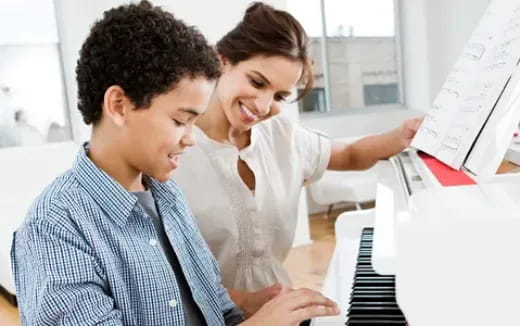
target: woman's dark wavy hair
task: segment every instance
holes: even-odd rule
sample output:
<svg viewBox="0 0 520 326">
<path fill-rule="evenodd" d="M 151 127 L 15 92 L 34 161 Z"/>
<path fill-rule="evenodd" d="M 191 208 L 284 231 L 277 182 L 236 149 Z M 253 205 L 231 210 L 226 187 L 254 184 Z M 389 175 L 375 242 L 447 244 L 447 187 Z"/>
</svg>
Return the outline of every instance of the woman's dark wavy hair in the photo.
<svg viewBox="0 0 520 326">
<path fill-rule="evenodd" d="M 182 78 L 187 77 L 191 78 L 204 77 L 211 81 L 220 77 L 220 68 L 215 51 L 197 29 L 186 25 L 183 21 L 175 19 L 173 15 L 143 0 L 138 4 L 125 5 L 105 11 L 103 18 L 95 23 L 81 49 L 76 69 L 78 88 L 78 107 L 82 114 L 84 122 L 88 124 L 98 122 L 101 117 L 104 94 L 111 85 L 118 85 L 123 89 L 127 97 L 139 108 L 148 108 L 153 97 L 173 89 Z"/>
<path fill-rule="evenodd" d="M 298 97 L 298 100 L 302 98 L 311 90 L 313 83 L 313 77 L 311 63 L 307 51 L 308 38 L 306 33 L 302 26 L 292 15 L 285 11 L 277 10 L 270 6 L 261 2 L 255 2 L 247 9 L 241 22 L 232 30 L 225 35 L 216 45 L 218 53 L 226 58 L 234 65 L 242 61 L 247 60 L 255 56 L 281 56 L 293 60 L 300 61 L 303 65 L 303 72 L 299 82 L 304 84 L 304 89 Z"/>
</svg>

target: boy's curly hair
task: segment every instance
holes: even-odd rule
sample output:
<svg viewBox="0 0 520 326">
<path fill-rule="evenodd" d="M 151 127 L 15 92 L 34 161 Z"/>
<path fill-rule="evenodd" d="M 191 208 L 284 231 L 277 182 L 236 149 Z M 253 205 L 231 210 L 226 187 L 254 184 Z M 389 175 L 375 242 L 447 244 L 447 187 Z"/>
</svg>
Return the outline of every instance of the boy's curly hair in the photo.
<svg viewBox="0 0 520 326">
<path fill-rule="evenodd" d="M 187 77 L 191 78 L 204 77 L 211 81 L 220 77 L 220 66 L 215 52 L 200 32 L 194 27 L 187 26 L 183 21 L 175 19 L 173 15 L 145 0 L 139 3 L 121 6 L 105 12 L 103 18 L 95 23 L 81 49 L 76 69 L 78 88 L 78 107 L 86 124 L 95 123 L 101 118 L 103 100 L 105 91 L 112 85 L 119 85 L 125 91 L 125 95 L 139 108 L 148 108 L 153 97 L 173 89 L 182 78 Z"/>
</svg>

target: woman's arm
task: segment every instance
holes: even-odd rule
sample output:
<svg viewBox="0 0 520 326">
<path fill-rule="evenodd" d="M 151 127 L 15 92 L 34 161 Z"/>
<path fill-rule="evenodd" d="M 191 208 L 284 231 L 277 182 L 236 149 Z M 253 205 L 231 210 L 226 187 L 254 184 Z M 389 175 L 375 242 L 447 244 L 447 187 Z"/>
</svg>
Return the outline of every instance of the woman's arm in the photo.
<svg viewBox="0 0 520 326">
<path fill-rule="evenodd" d="M 399 127 L 383 134 L 370 136 L 365 137 L 351 144 L 332 141 L 331 157 L 327 168 L 330 170 L 362 170 L 370 168 L 379 160 L 388 158 L 400 152 L 409 146 L 421 123 L 423 118 L 408 119 Z"/>
</svg>

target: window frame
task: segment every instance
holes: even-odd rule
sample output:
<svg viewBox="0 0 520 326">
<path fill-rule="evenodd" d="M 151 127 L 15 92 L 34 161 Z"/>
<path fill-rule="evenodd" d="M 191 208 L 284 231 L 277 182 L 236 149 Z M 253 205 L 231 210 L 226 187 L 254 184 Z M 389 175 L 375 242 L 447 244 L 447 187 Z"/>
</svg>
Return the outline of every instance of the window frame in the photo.
<svg viewBox="0 0 520 326">
<path fill-rule="evenodd" d="M 59 78 L 61 86 L 61 96 L 63 103 L 63 110 L 62 112 L 64 123 L 61 127 L 64 133 L 65 138 L 58 140 L 51 141 L 47 138 L 49 134 L 42 133 L 44 143 L 35 145 L 31 144 L 19 144 L 0 147 L 0 151 L 5 149 L 9 150 L 12 148 L 25 148 L 35 146 L 46 146 L 50 144 L 56 143 L 71 142 L 75 141 L 74 135 L 73 118 L 71 112 L 69 100 L 69 88 L 65 78 L 65 70 L 63 50 L 63 42 L 61 32 L 61 28 L 59 20 L 58 0 L 48 0 L 47 3 L 42 4 L 50 11 L 48 13 L 53 15 L 52 19 L 54 24 L 56 39 L 52 38 L 46 39 L 43 42 L 40 38 L 35 40 L 32 35 L 29 37 L 30 41 L 25 40 L 21 41 L 18 40 L 0 44 L 3 46 L 8 47 L 43 46 L 49 46 L 55 48 L 57 55 L 57 64 L 59 68 Z M 26 4 L 17 4 L 23 6 L 31 5 L 30 2 Z M 28 28 L 34 29 L 36 27 L 32 26 Z M 43 131 L 38 128 L 39 133 Z"/>
<path fill-rule="evenodd" d="M 325 111 L 309 112 L 305 112 L 300 110 L 301 103 L 298 103 L 298 108 L 299 114 L 306 117 L 309 116 L 344 115 L 378 112 L 382 110 L 401 110 L 406 108 L 404 84 L 405 86 L 403 58 L 402 59 L 403 50 L 401 20 L 401 13 L 402 13 L 400 0 L 393 0 L 394 6 L 394 22 L 396 53 L 397 80 L 398 88 L 398 103 L 356 107 L 351 107 L 340 112 L 332 110 L 330 86 L 331 85 L 330 76 L 328 55 L 329 53 L 326 30 L 326 24 L 325 3 L 327 0 L 320 0 L 320 12 L 321 20 L 320 51 L 323 76 L 324 81 Z"/>
</svg>

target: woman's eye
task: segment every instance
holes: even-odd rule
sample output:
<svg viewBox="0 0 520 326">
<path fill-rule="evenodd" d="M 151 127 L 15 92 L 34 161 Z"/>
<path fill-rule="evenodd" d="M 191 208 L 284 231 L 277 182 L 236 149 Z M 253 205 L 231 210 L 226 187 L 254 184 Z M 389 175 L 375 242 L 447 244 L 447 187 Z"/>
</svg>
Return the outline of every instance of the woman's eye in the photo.
<svg viewBox="0 0 520 326">
<path fill-rule="evenodd" d="M 173 120 L 175 124 L 175 125 L 179 126 L 183 126 L 186 124 L 182 122 L 175 119 L 173 119 Z"/>
<path fill-rule="evenodd" d="M 281 95 L 275 95 L 274 99 L 276 99 L 274 100 L 280 102 L 284 102 L 286 101 L 286 97 Z"/>
<path fill-rule="evenodd" d="M 250 79 L 252 85 L 257 88 L 262 88 L 264 86 L 263 82 L 257 80 L 253 78 Z"/>
</svg>

